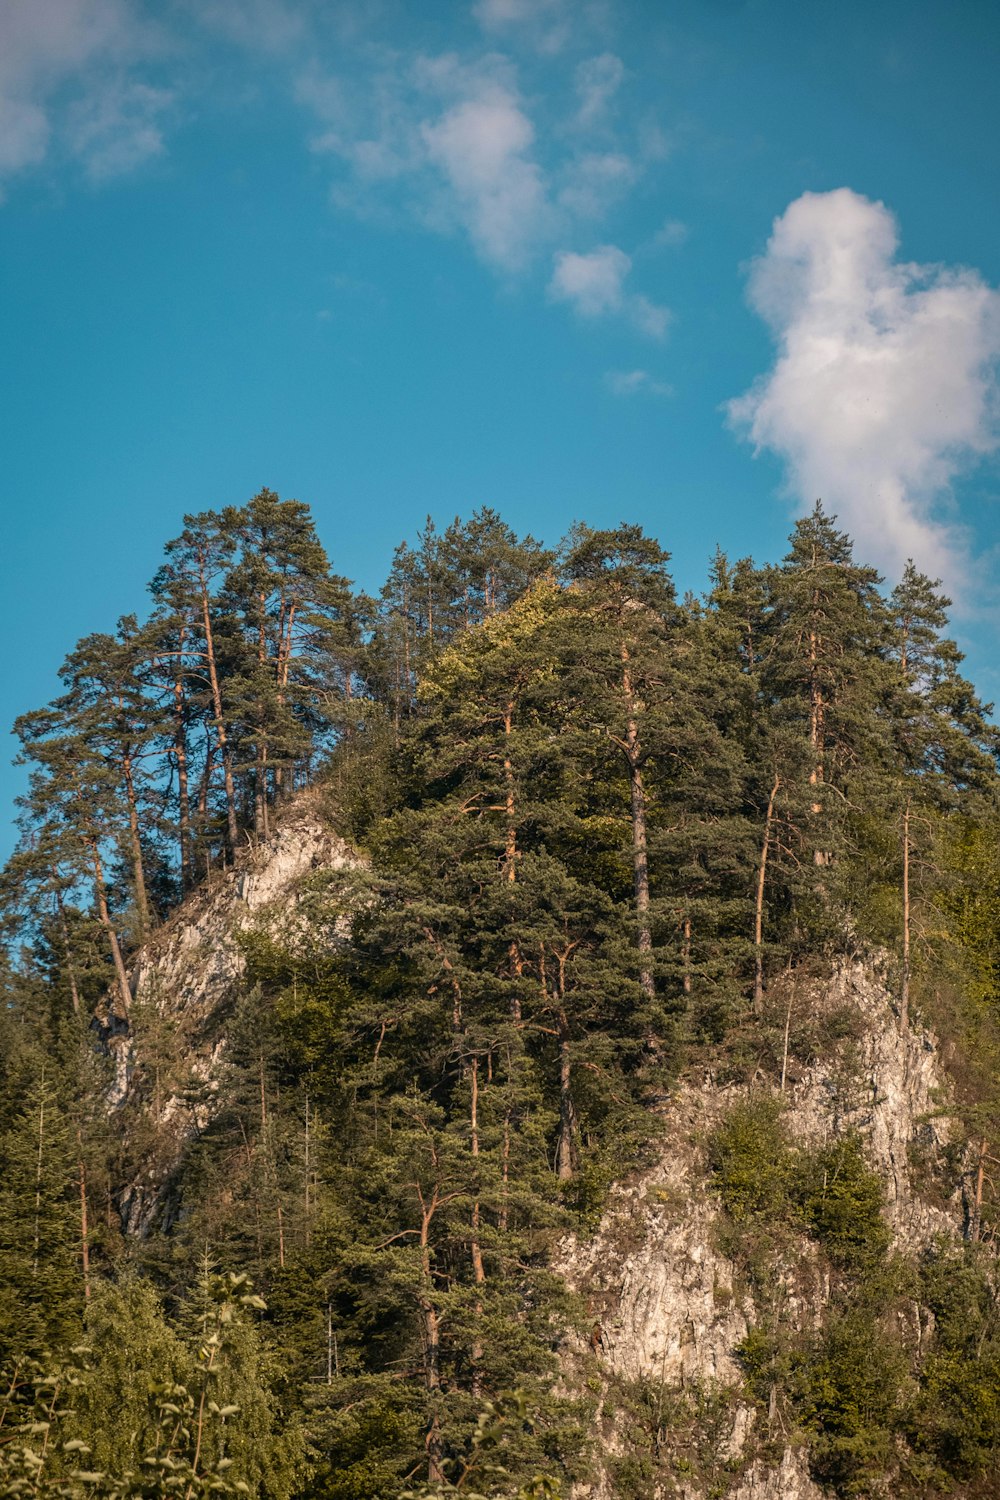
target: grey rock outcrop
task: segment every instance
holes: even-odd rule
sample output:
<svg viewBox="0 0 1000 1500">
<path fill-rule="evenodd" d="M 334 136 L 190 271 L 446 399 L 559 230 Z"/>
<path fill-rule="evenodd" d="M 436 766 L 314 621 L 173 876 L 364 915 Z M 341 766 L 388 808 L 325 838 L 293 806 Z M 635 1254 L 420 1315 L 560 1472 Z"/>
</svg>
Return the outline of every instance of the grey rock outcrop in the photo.
<svg viewBox="0 0 1000 1500">
<path fill-rule="evenodd" d="M 270 840 L 242 851 L 235 868 L 215 872 L 184 901 L 137 955 L 130 969 L 131 1024 L 123 1026 L 119 1018 L 99 1013 L 115 1072 L 106 1100 L 111 1111 L 141 1112 L 155 1144 L 146 1161 L 137 1164 L 118 1204 L 126 1232 L 144 1234 L 162 1211 L 166 1186 L 190 1141 L 211 1122 L 226 1049 L 226 1023 L 247 965 L 240 938 L 251 929 L 278 938 L 287 946 L 320 941 L 331 946 L 347 939 L 352 904 L 351 875 L 363 869 L 363 860 L 328 826 L 315 793 L 305 792 L 283 810 Z M 151 1090 L 147 1058 L 153 1033 L 169 1036 L 168 1050 L 183 1062 L 184 1087 L 167 1084 L 162 1091 Z M 339 882 L 343 891 L 331 900 L 331 885 Z"/>
<path fill-rule="evenodd" d="M 736 1350 L 754 1320 L 754 1307 L 733 1263 L 721 1252 L 718 1210 L 711 1191 L 705 1155 L 706 1137 L 749 1086 L 720 1083 L 711 1074 L 683 1084 L 662 1108 L 663 1143 L 656 1166 L 616 1186 L 595 1237 L 564 1244 L 561 1267 L 570 1285 L 585 1296 L 596 1327 L 593 1341 L 607 1383 L 645 1381 L 671 1393 L 712 1392 L 721 1395 L 729 1413 L 716 1451 L 729 1469 L 745 1468 L 731 1478 L 730 1500 L 818 1500 L 822 1492 L 809 1477 L 806 1454 L 787 1447 L 777 1467 L 752 1458 L 758 1414 L 743 1392 Z M 911 1152 L 934 1156 L 948 1144 L 949 1123 L 941 1108 L 946 1091 L 933 1036 L 916 1028 L 901 1038 L 890 995 L 874 966 L 846 963 L 829 980 L 797 984 L 787 992 L 787 1004 L 844 1021 L 846 1034 L 828 1055 L 788 1073 L 786 1123 L 799 1140 L 819 1145 L 850 1128 L 860 1133 L 870 1164 L 884 1184 L 886 1218 L 901 1249 L 916 1250 L 941 1234 L 956 1236 L 961 1228 L 958 1197 L 945 1206 L 924 1202 L 912 1181 Z M 786 1311 L 800 1327 L 818 1326 L 828 1291 L 813 1245 L 803 1238 L 781 1279 Z M 678 1481 L 662 1495 L 704 1500 L 704 1488 Z M 622 1452 L 613 1418 L 604 1436 L 609 1455 Z M 579 1493 L 600 1500 L 614 1493 L 606 1484 Z"/>
</svg>

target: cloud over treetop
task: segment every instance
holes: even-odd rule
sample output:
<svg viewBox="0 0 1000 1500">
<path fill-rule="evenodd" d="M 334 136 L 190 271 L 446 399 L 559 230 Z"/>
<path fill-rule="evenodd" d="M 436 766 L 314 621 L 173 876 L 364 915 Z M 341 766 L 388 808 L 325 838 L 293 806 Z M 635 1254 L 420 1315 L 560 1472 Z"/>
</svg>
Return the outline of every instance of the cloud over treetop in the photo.
<svg viewBox="0 0 1000 1500">
<path fill-rule="evenodd" d="M 776 220 L 765 253 L 752 266 L 749 285 L 750 303 L 770 327 L 777 349 L 774 366 L 728 408 L 731 418 L 759 449 L 769 449 L 784 459 L 790 488 L 804 506 L 820 496 L 882 564 L 897 571 L 908 556 L 960 586 L 966 570 L 963 536 L 939 509 L 952 481 L 976 459 L 998 447 L 996 364 L 1000 354 L 1000 294 L 972 270 L 898 261 L 898 225 L 887 207 L 844 187 L 832 192 L 803 194 Z"/>
</svg>

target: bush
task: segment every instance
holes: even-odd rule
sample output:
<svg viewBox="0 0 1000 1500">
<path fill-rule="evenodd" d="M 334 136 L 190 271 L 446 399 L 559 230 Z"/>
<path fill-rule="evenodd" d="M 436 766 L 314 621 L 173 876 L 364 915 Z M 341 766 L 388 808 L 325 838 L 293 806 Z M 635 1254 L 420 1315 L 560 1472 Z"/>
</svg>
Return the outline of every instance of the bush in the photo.
<svg viewBox="0 0 1000 1500">
<path fill-rule="evenodd" d="M 883 1260 L 890 1242 L 890 1234 L 882 1218 L 882 1189 L 878 1178 L 866 1165 L 858 1136 L 849 1135 L 825 1148 L 811 1165 L 812 1180 L 806 1192 L 803 1207 L 806 1221 L 835 1264 L 844 1269 L 862 1270 Z"/>
<path fill-rule="evenodd" d="M 789 1146 L 782 1123 L 783 1103 L 771 1095 L 756 1095 L 736 1105 L 709 1141 L 709 1162 L 714 1175 L 713 1184 L 727 1213 L 737 1223 L 759 1218 L 786 1217 L 792 1205 L 798 1155 Z"/>
</svg>

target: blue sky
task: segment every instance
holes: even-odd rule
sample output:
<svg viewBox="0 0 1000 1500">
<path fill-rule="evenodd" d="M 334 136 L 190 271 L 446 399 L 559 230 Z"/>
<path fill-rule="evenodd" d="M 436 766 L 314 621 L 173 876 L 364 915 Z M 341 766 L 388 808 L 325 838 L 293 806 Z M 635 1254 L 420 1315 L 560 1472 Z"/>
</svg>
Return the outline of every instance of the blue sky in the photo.
<svg viewBox="0 0 1000 1500">
<path fill-rule="evenodd" d="M 555 541 L 573 521 L 639 520 L 673 552 L 679 587 L 700 589 L 716 541 L 736 556 L 779 557 L 793 516 L 820 494 L 857 538 L 859 554 L 893 575 L 907 554 L 948 581 L 960 606 L 955 625 L 983 693 L 1000 698 L 994 655 L 1000 273 L 997 74 L 1000 16 L 988 3 L 741 3 L 737 0 L 466 0 L 311 4 L 302 0 L 0 0 L 0 345 L 3 351 L 4 566 L 0 605 L 9 650 L 0 695 L 2 721 L 51 697 L 59 663 L 78 637 L 144 605 L 144 587 L 184 511 L 243 501 L 263 485 L 311 503 L 335 567 L 370 589 L 381 583 L 395 543 L 422 523 L 491 503 L 517 527 Z M 0 801 L 9 807 L 21 775 L 0 766 Z"/>
</svg>

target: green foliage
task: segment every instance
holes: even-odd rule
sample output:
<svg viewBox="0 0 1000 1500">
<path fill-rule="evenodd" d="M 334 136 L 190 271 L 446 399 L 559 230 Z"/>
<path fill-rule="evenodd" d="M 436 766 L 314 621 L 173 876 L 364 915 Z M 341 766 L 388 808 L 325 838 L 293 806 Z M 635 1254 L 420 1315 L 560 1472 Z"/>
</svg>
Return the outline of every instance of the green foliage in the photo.
<svg viewBox="0 0 1000 1500">
<path fill-rule="evenodd" d="M 190 1332 L 168 1326 L 151 1288 L 135 1280 L 102 1291 L 87 1321 L 92 1344 L 73 1350 L 67 1359 L 20 1362 L 6 1373 L 0 1425 L 0 1496 L 14 1500 L 41 1492 L 78 1500 L 91 1496 L 112 1500 L 156 1500 L 177 1494 L 193 1500 L 219 1495 L 289 1497 L 302 1467 L 302 1442 L 295 1423 L 279 1428 L 268 1391 L 268 1371 L 245 1315 L 265 1308 L 244 1276 L 215 1277 L 206 1270 L 191 1312 Z"/>
<path fill-rule="evenodd" d="M 793 1200 L 797 1159 L 788 1142 L 782 1121 L 784 1103 L 774 1095 L 760 1093 L 738 1103 L 712 1135 L 709 1145 L 709 1162 L 714 1175 L 714 1185 L 728 1214 L 737 1224 L 756 1217 L 779 1218 L 787 1213 Z"/>
<path fill-rule="evenodd" d="M 812 1435 L 811 1462 L 814 1476 L 843 1496 L 866 1495 L 894 1468 L 896 1433 L 900 1425 L 900 1405 L 906 1385 L 907 1359 L 898 1339 L 885 1329 L 866 1307 L 835 1311 L 800 1372 L 800 1418 Z"/>
<path fill-rule="evenodd" d="M 865 1162 L 860 1141 L 856 1135 L 849 1135 L 831 1143 L 810 1162 L 812 1180 L 804 1195 L 803 1210 L 806 1223 L 823 1245 L 834 1264 L 841 1268 L 859 1271 L 882 1261 L 889 1246 L 890 1235 L 882 1217 L 882 1184 Z"/>
<path fill-rule="evenodd" d="M 908 1438 L 916 1452 L 930 1461 L 935 1476 L 953 1476 L 960 1481 L 970 1481 L 996 1472 L 996 1435 L 1000 1421 L 1000 1313 L 995 1262 L 972 1245 L 962 1250 L 942 1243 L 926 1254 L 921 1265 L 921 1295 L 933 1317 L 933 1337 L 919 1373 L 919 1386 L 909 1414 Z"/>
<path fill-rule="evenodd" d="M 954 1059 L 959 1112 L 984 1164 L 1000 1135 L 1000 875 L 994 734 L 945 634 L 947 600 L 910 565 L 890 593 L 820 507 L 798 522 L 780 565 L 716 557 L 708 597 L 677 601 L 665 550 L 637 526 L 575 527 L 556 554 L 484 510 L 399 547 L 379 601 L 357 595 L 331 567 L 304 505 L 263 490 L 241 507 L 186 517 L 153 583 L 153 614 L 84 638 L 67 657 L 56 701 L 18 721 L 28 778 L 21 845 L 3 876 L 5 963 L 0 1029 L 0 1350 L 19 1370 L 7 1398 L 3 1493 L 304 1496 L 396 1500 L 405 1494 L 551 1498 L 588 1477 L 591 1409 L 559 1384 L 559 1348 L 584 1315 L 551 1266 L 556 1242 L 596 1225 L 616 1177 L 653 1159 L 660 1102 L 692 1062 L 752 1087 L 714 1130 L 706 1148 L 727 1250 L 757 1308 L 739 1355 L 765 1430 L 808 1434 L 815 1475 L 840 1495 L 866 1494 L 890 1475 L 941 1487 L 988 1473 L 997 1424 L 996 1288 L 976 1252 L 928 1260 L 919 1285 L 890 1251 L 880 1186 L 850 1130 L 811 1150 L 787 1131 L 784 1098 L 755 1086 L 833 1053 L 850 1074 L 843 1018 L 793 1006 L 799 978 L 874 940 L 894 951 L 901 1027 L 913 1002 L 936 1007 Z M 322 765 L 309 807 L 365 847 L 367 866 L 349 877 L 318 870 L 298 888 L 293 920 L 239 935 L 245 974 L 213 1016 L 176 1013 L 170 994 L 133 993 L 128 969 L 140 945 L 199 880 L 251 862 Z M 707 1391 L 673 1404 L 650 1388 L 621 1403 L 630 1449 L 615 1460 L 622 1493 L 647 1494 L 670 1470 L 721 1488 L 722 1397 Z M 830 1286 L 822 1328 L 794 1327 L 792 1278 L 800 1251 Z M 95 1006 L 105 1050 L 129 1061 L 128 1103 L 107 1127 L 108 1062 L 95 1062 L 88 1027 Z M 115 1226 L 126 1188 L 153 1213 L 148 1235 L 124 1246 Z M 969 1209 L 969 1238 L 991 1234 L 997 1212 L 988 1172 Z M 934 1312 L 918 1357 L 904 1332 L 906 1298 Z"/>
</svg>

